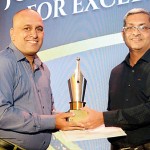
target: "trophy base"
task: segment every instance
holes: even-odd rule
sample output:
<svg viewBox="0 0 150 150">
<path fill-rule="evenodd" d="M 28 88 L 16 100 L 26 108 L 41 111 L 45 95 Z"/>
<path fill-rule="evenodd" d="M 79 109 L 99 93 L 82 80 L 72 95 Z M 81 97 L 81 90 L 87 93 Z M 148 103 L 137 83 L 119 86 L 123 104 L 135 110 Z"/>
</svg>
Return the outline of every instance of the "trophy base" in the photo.
<svg viewBox="0 0 150 150">
<path fill-rule="evenodd" d="M 88 115 L 86 111 L 82 110 L 70 110 L 70 112 L 72 112 L 76 115 L 72 117 L 71 117 L 68 119 L 70 123 L 71 122 L 79 122 L 86 118 L 87 116 Z"/>
</svg>

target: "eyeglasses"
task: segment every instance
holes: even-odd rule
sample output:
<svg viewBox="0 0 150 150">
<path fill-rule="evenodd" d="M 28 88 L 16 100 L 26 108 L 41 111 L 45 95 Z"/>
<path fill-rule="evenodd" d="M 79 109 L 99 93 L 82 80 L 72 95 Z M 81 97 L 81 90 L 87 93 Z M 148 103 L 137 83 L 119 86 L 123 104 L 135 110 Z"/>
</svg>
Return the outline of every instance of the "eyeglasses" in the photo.
<svg viewBox="0 0 150 150">
<path fill-rule="evenodd" d="M 123 30 L 128 33 L 131 33 L 137 29 L 139 32 L 145 32 L 149 30 L 150 28 L 150 27 L 144 26 L 146 25 L 143 25 L 139 26 L 133 26 L 123 27 Z"/>
</svg>

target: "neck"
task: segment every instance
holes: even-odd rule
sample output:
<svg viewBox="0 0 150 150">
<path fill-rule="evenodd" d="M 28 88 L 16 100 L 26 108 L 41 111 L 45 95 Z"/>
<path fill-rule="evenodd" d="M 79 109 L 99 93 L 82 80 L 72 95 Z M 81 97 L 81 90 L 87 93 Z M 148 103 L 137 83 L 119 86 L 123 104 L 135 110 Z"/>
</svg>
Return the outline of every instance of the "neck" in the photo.
<svg viewBox="0 0 150 150">
<path fill-rule="evenodd" d="M 130 51 L 130 57 L 129 61 L 131 66 L 133 67 L 137 62 L 145 53 L 146 51 L 143 52 L 139 51 Z"/>
<path fill-rule="evenodd" d="M 26 58 L 29 62 L 32 69 L 33 71 L 34 69 L 34 56 L 25 56 Z"/>
</svg>

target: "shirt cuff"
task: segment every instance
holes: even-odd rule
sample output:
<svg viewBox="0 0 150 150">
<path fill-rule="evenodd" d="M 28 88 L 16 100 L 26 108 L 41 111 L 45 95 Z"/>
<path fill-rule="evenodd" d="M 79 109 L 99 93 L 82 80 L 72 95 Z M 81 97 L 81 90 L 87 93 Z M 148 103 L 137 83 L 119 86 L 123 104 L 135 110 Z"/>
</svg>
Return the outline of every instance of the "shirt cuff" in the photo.
<svg viewBox="0 0 150 150">
<path fill-rule="evenodd" d="M 55 115 L 40 115 L 40 130 L 50 130 L 55 129 Z"/>
<path fill-rule="evenodd" d="M 117 118 L 118 110 L 114 110 L 116 111 L 109 111 L 103 112 L 104 119 L 104 123 L 106 127 L 117 126 Z"/>
</svg>

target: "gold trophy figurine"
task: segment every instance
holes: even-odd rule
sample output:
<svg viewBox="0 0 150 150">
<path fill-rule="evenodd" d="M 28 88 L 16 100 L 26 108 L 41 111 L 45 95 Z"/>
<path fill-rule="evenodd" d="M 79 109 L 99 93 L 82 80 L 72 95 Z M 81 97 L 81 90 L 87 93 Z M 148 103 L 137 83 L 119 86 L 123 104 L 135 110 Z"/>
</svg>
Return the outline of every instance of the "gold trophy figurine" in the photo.
<svg viewBox="0 0 150 150">
<path fill-rule="evenodd" d="M 70 112 L 74 112 L 75 116 L 74 117 L 70 117 L 69 120 L 70 121 L 76 122 L 80 121 L 87 116 L 87 112 L 79 109 L 83 107 L 84 107 L 86 103 L 87 102 L 84 102 L 85 91 L 86 89 L 87 80 L 86 80 L 81 72 L 80 67 L 80 58 L 78 58 L 76 59 L 77 65 L 75 71 L 75 72 L 68 81 L 68 83 L 70 95 L 71 100 L 70 105 Z"/>
</svg>

